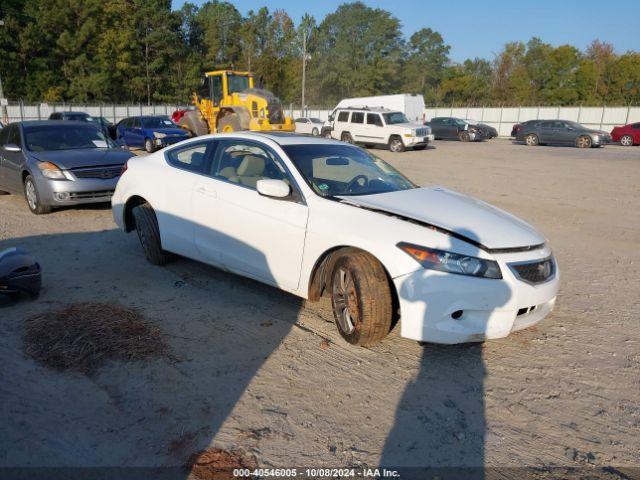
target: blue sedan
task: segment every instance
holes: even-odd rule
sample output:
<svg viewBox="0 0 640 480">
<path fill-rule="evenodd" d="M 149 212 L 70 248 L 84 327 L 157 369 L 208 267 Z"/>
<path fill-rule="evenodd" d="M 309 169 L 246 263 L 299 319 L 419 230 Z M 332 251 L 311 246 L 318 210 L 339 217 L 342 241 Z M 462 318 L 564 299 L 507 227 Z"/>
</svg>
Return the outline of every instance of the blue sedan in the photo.
<svg viewBox="0 0 640 480">
<path fill-rule="evenodd" d="M 190 133 L 183 129 L 166 117 L 152 116 L 138 116 L 126 118 L 117 124 L 116 131 L 117 139 L 124 143 L 127 147 L 144 148 L 147 152 L 151 153 L 158 149 L 181 141 L 190 138 Z"/>
</svg>

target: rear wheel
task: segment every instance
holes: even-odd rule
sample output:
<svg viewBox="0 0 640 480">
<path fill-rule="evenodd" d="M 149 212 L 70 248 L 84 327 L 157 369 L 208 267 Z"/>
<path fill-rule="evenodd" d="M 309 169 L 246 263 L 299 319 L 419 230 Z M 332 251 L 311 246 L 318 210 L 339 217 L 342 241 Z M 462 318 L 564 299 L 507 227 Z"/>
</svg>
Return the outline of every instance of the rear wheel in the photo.
<svg viewBox="0 0 640 480">
<path fill-rule="evenodd" d="M 32 176 L 28 175 L 25 179 L 24 186 L 24 194 L 29 208 L 31 212 L 37 215 L 46 214 L 51 212 L 52 208 L 41 203 L 40 196 L 37 189 L 35 182 Z"/>
<path fill-rule="evenodd" d="M 156 150 L 154 142 L 149 138 L 146 138 L 144 143 L 145 151 L 149 153 L 153 153 Z"/>
<path fill-rule="evenodd" d="M 349 343 L 361 346 L 371 346 L 381 341 L 390 332 L 393 316 L 392 297 L 389 283 L 384 268 L 375 258 L 366 252 L 358 251 L 344 253 L 336 262 L 332 273 L 331 294 L 334 318 L 340 334 Z"/>
<path fill-rule="evenodd" d="M 633 144 L 633 140 L 632 136 L 628 135 L 625 135 L 621 137 L 620 142 L 622 146 L 632 146 Z"/>
<path fill-rule="evenodd" d="M 341 136 L 341 141 L 352 144 L 354 143 L 353 140 L 352 136 L 347 132 L 343 132 Z"/>
<path fill-rule="evenodd" d="M 592 145 L 592 141 L 590 137 L 585 135 L 578 137 L 576 141 L 576 146 L 579 148 L 590 148 Z"/>
<path fill-rule="evenodd" d="M 525 140 L 525 144 L 528 146 L 536 146 L 539 144 L 539 140 L 537 135 L 531 133 L 531 134 L 526 135 Z"/>
<path fill-rule="evenodd" d="M 400 137 L 394 136 L 390 138 L 389 143 L 389 150 L 393 152 L 401 152 L 405 151 L 405 147 Z"/>
<path fill-rule="evenodd" d="M 225 116 L 219 119 L 217 126 L 217 131 L 220 133 L 228 133 L 242 130 L 241 126 L 240 119 L 237 113 L 233 113 Z"/>
<path fill-rule="evenodd" d="M 159 229 L 156 216 L 152 207 L 148 203 L 144 203 L 135 207 L 132 212 L 134 217 L 136 230 L 141 244 L 145 252 L 145 256 L 149 262 L 155 265 L 162 265 L 168 262 L 171 258 L 171 254 L 162 249 Z"/>
</svg>

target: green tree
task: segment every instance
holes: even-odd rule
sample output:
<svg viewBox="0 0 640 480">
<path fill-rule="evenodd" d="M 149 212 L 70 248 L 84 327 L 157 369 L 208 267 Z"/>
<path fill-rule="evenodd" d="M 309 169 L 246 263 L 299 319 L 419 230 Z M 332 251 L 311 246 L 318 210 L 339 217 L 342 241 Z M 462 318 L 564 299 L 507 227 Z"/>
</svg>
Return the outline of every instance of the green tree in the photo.
<svg viewBox="0 0 640 480">
<path fill-rule="evenodd" d="M 449 62 L 449 56 L 450 47 L 444 43 L 442 36 L 429 28 L 424 28 L 412 34 L 406 47 L 406 61 L 404 66 L 405 78 L 404 88 L 410 92 L 423 94 L 426 103 L 432 103 L 438 99 L 438 88 L 444 77 L 446 67 Z"/>
</svg>

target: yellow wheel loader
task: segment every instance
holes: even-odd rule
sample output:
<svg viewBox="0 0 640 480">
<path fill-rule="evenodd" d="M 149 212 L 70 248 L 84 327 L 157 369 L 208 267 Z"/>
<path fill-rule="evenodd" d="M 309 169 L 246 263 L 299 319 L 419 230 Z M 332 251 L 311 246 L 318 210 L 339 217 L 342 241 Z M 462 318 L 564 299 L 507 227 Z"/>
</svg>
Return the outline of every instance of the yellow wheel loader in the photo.
<svg viewBox="0 0 640 480">
<path fill-rule="evenodd" d="M 249 72 L 221 70 L 205 73 L 202 84 L 198 91 L 193 93 L 193 103 L 197 108 L 193 110 L 187 110 L 178 121 L 179 125 L 197 136 L 210 133 L 229 132 L 244 130 L 259 131 L 278 131 L 291 132 L 295 131 L 295 124 L 290 117 L 285 117 L 280 100 L 268 90 L 254 88 L 254 76 Z"/>
</svg>

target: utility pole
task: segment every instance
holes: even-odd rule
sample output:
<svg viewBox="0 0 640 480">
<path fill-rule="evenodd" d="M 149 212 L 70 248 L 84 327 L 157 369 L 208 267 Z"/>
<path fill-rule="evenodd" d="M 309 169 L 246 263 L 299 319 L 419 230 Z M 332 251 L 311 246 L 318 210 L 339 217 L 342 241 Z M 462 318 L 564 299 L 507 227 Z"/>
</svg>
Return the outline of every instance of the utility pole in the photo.
<svg viewBox="0 0 640 480">
<path fill-rule="evenodd" d="M 2 120 L 4 124 L 8 123 L 8 119 L 7 110 L 6 106 L 4 102 L 4 94 L 2 84 L 1 75 L 0 78 L 0 102 L 2 102 L 1 109 L 2 116 Z M 0 27 L 4 26 L 4 21 L 0 19 Z"/>
<path fill-rule="evenodd" d="M 304 116 L 306 103 L 305 95 L 306 91 L 306 66 L 307 62 L 310 58 L 310 56 L 307 52 L 307 45 L 313 29 L 314 24 L 313 18 L 307 15 L 302 18 L 300 29 L 302 36 L 302 77 L 301 100 L 301 115 Z"/>
</svg>

